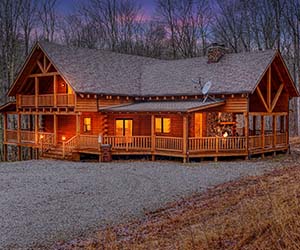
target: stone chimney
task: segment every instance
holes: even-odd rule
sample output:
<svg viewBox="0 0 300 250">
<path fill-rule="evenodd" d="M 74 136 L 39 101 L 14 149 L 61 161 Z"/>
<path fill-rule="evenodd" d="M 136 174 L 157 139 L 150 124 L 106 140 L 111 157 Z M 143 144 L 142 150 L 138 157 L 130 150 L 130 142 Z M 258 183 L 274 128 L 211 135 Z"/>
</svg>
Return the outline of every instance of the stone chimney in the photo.
<svg viewBox="0 0 300 250">
<path fill-rule="evenodd" d="M 224 44 L 223 44 L 214 43 L 209 46 L 207 54 L 208 60 L 207 62 L 210 63 L 218 63 L 223 56 L 227 53 L 227 49 Z"/>
</svg>

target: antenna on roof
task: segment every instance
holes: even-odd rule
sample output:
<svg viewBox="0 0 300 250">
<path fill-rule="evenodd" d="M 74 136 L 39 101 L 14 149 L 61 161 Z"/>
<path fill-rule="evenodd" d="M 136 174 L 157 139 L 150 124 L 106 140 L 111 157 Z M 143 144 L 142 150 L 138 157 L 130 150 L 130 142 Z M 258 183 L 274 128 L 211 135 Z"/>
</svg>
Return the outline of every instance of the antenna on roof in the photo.
<svg viewBox="0 0 300 250">
<path fill-rule="evenodd" d="M 213 82 L 209 81 L 205 83 L 201 91 L 202 91 L 203 96 L 204 96 L 203 102 L 204 104 L 209 96 L 209 94 L 208 94 L 211 87 L 212 87 L 212 83 Z M 211 96 L 210 98 L 212 99 Z"/>
<path fill-rule="evenodd" d="M 202 85 L 201 78 L 200 76 L 198 80 L 199 81 L 192 79 L 192 81 L 195 85 L 195 89 L 196 88 L 200 87 L 198 88 L 202 89 Z"/>
</svg>

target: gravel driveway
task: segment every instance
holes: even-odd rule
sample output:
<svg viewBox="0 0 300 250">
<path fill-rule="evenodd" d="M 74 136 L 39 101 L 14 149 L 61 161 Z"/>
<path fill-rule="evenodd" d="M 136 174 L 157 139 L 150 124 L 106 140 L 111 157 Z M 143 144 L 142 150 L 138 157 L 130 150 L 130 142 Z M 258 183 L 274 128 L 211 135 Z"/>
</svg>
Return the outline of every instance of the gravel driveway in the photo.
<svg viewBox="0 0 300 250">
<path fill-rule="evenodd" d="M 166 203 L 195 192 L 203 191 L 209 187 L 247 175 L 256 175 L 281 165 L 280 161 L 266 160 L 265 161 L 205 162 L 186 165 L 174 162 L 116 162 L 107 164 L 93 163 L 80 163 L 53 161 L 33 161 L 9 163 L 0 163 L 0 249 L 29 249 L 33 247 L 40 249 L 45 249 L 56 241 L 69 239 L 94 230 L 108 223 L 114 223 L 121 222 L 133 217 L 142 216 L 144 209 L 154 209 Z"/>
</svg>

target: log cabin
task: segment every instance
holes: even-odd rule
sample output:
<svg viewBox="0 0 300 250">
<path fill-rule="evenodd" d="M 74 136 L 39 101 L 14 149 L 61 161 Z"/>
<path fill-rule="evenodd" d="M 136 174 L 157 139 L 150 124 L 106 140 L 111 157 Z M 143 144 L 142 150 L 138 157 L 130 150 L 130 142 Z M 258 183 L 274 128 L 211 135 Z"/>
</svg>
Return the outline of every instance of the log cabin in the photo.
<svg viewBox="0 0 300 250">
<path fill-rule="evenodd" d="M 81 155 L 92 155 L 108 161 L 111 156 L 121 156 L 146 155 L 154 160 L 156 156 L 164 156 L 182 158 L 185 163 L 190 159 L 209 157 L 213 158 L 238 156 L 248 158 L 255 155 L 289 150 L 289 100 L 299 94 L 282 56 L 279 51 L 274 50 L 229 54 L 224 46 L 213 44 L 208 50 L 207 56 L 194 58 L 168 61 L 101 50 L 69 47 L 47 42 L 36 42 L 7 94 L 11 101 L 1 106 L 0 111 L 3 115 L 4 141 L 4 156 L 7 161 L 7 146 L 16 146 L 19 160 L 22 160 L 22 148 L 29 148 L 35 157 L 80 160 Z M 201 86 L 208 82 L 210 86 L 205 96 L 201 90 Z M 15 123 L 7 122 L 15 119 Z M 105 150 L 106 144 L 110 150 Z"/>
</svg>

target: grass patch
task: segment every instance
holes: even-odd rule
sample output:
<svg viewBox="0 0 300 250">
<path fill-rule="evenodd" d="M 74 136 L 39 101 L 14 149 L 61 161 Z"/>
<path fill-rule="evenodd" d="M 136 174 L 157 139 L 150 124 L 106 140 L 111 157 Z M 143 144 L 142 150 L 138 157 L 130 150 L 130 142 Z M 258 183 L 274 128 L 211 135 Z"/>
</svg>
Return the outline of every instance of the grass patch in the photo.
<svg viewBox="0 0 300 250">
<path fill-rule="evenodd" d="M 241 180 L 220 185 L 203 194 L 199 194 L 173 203 L 164 208 L 154 212 L 147 212 L 144 219 L 106 229 L 100 232 L 94 240 L 84 240 L 80 243 L 83 248 L 91 250 L 102 249 L 109 249 L 113 250 L 120 249 L 187 249 L 201 249 L 205 250 L 228 249 L 245 249 L 249 250 L 260 249 L 272 250 L 283 249 L 300 249 L 300 167 L 296 166 L 277 170 L 260 177 L 248 177 Z"/>
</svg>

